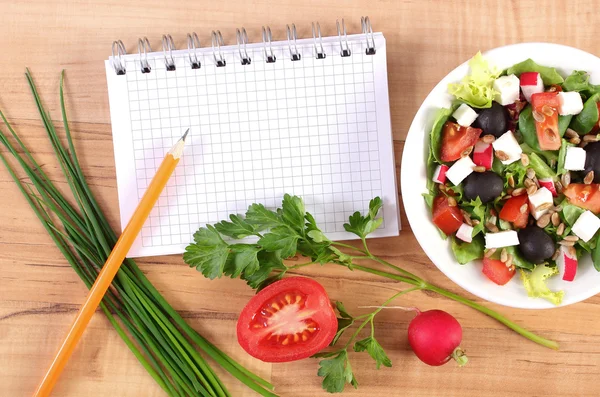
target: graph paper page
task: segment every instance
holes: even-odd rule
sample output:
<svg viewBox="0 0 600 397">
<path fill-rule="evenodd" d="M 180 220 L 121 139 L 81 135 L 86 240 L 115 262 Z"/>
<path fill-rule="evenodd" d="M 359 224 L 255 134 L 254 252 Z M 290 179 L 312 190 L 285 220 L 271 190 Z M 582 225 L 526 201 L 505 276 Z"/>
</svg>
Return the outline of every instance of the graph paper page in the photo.
<svg viewBox="0 0 600 397">
<path fill-rule="evenodd" d="M 211 48 L 198 50 L 196 55 L 201 64 L 200 69 L 191 69 L 189 51 L 173 51 L 175 70 L 166 71 L 164 52 L 147 54 L 151 72 L 142 74 L 138 54 L 124 56 L 126 74 L 116 75 L 109 58 L 106 65 L 119 198 L 121 225 L 125 227 L 166 153 L 189 126 L 190 130 L 182 159 L 129 253 L 130 257 L 182 253 L 199 227 L 227 219 L 229 214 L 243 214 L 251 203 L 262 203 L 272 210 L 280 205 L 284 193 L 302 196 L 306 207 L 329 238 L 339 240 L 357 237 L 344 231 L 343 225 L 354 211 L 365 211 L 371 198 L 379 195 L 383 200 L 383 226 L 371 236 L 397 236 L 400 226 L 388 94 L 385 39 L 380 33 L 375 33 L 376 55 L 365 55 L 366 45 L 363 35 L 347 36 L 351 56 L 341 57 L 338 37 L 322 39 L 326 58 L 315 59 L 313 40 L 298 40 L 297 47 L 302 59 L 292 62 L 288 42 L 274 42 L 272 47 L 277 62 L 266 63 L 263 44 L 249 44 L 247 48 L 252 63 L 242 66 L 238 46 L 221 47 L 227 65 L 217 68 Z"/>
</svg>

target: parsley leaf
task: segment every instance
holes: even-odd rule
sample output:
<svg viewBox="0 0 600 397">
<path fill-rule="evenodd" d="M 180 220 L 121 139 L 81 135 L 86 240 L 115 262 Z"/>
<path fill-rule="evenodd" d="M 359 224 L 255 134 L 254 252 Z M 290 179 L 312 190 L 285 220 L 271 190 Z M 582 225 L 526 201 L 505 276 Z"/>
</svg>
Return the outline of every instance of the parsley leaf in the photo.
<svg viewBox="0 0 600 397">
<path fill-rule="evenodd" d="M 227 221 L 222 221 L 216 224 L 215 225 L 216 230 L 223 235 L 237 239 L 241 239 L 249 236 L 256 235 L 261 231 L 266 228 L 262 225 L 249 223 L 238 215 L 231 214 L 230 217 L 231 222 Z"/>
<path fill-rule="evenodd" d="M 251 275 L 259 269 L 259 263 L 257 255 L 260 250 L 259 246 L 248 244 L 237 244 L 229 246 L 230 250 L 230 254 L 227 260 L 223 273 L 230 276 L 232 278 L 236 278 L 240 276 L 243 271 L 245 275 Z"/>
<path fill-rule="evenodd" d="M 391 367 L 392 365 L 391 361 L 381 346 L 375 338 L 371 334 L 371 336 L 356 342 L 354 345 L 354 352 L 361 352 L 366 350 L 371 357 L 376 361 L 376 366 L 378 370 L 381 365 L 388 367 Z"/>
<path fill-rule="evenodd" d="M 220 278 L 223 273 L 229 254 L 229 246 L 220 236 L 217 230 L 212 225 L 208 225 L 204 228 L 200 228 L 194 235 L 194 239 L 195 243 L 188 245 L 183 256 L 184 261 L 202 273 L 206 277 L 210 279 Z"/>
<path fill-rule="evenodd" d="M 356 388 L 359 386 L 353 374 L 351 366 L 348 358 L 347 349 L 342 349 L 335 357 L 322 360 L 319 363 L 318 376 L 324 377 L 322 384 L 324 390 L 331 393 L 342 392 L 346 383 L 349 383 Z"/>
<path fill-rule="evenodd" d="M 342 318 L 338 318 L 338 328 L 336 333 L 330 345 L 330 346 L 334 346 L 345 331 L 354 324 L 354 319 L 346 310 L 342 302 L 336 300 L 336 308 Z"/>
<path fill-rule="evenodd" d="M 345 307 L 342 302 L 338 301 L 336 301 L 336 308 L 337 310 L 340 314 L 342 318 L 351 319 L 353 318 L 353 316 L 349 314 L 345 308 Z"/>
<path fill-rule="evenodd" d="M 281 257 L 278 252 L 269 252 L 262 250 L 257 253 L 257 257 L 260 267 L 254 272 L 248 275 L 245 271 L 242 275 L 243 278 L 251 288 L 259 290 L 276 281 L 282 278 L 285 273 L 286 266 L 283 263 Z M 281 270 L 281 272 L 273 276 L 270 274 L 275 270 Z"/>
<path fill-rule="evenodd" d="M 301 198 L 297 196 L 292 196 L 288 194 L 285 194 L 282 203 L 281 216 L 285 224 L 301 235 L 303 235 L 305 226 L 304 222 L 305 216 L 305 207 Z M 311 215 L 312 222 L 314 223 L 314 219 Z"/>
<path fill-rule="evenodd" d="M 280 251 L 282 258 L 287 258 L 295 255 L 297 251 L 297 244 L 299 236 L 291 233 L 287 227 L 283 226 L 279 226 L 272 228 L 270 232 L 265 234 L 262 238 L 259 239 L 258 244 L 262 246 L 266 250 L 271 252 Z"/>
<path fill-rule="evenodd" d="M 363 239 L 369 234 L 376 230 L 383 223 L 383 218 L 377 218 L 377 214 L 382 206 L 382 201 L 378 196 L 370 201 L 369 206 L 369 210 L 367 216 L 364 216 L 358 211 L 349 217 L 349 222 L 343 225 L 345 230 L 358 236 Z"/>
<path fill-rule="evenodd" d="M 335 259 L 335 263 L 336 262 L 350 266 L 352 265 L 352 257 L 349 255 L 344 253 L 336 247 L 330 245 L 329 249 L 334 252 L 333 253 L 337 255 L 337 259 Z"/>
<path fill-rule="evenodd" d="M 246 213 L 246 222 L 255 225 L 259 226 L 261 230 L 271 227 L 279 226 L 284 224 L 282 220 L 280 215 L 276 212 L 267 209 L 263 204 L 254 204 L 250 205 Z"/>
</svg>

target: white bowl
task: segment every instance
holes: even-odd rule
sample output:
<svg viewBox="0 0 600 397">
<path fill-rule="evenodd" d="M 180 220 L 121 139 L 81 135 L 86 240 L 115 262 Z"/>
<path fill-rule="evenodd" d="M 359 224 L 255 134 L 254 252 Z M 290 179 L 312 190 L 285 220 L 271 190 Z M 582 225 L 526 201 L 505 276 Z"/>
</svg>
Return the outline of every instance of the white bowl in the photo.
<svg viewBox="0 0 600 397">
<path fill-rule="evenodd" d="M 448 107 L 452 98 L 447 92 L 447 84 L 458 81 L 468 73 L 468 65 L 466 61 L 451 72 L 439 82 L 427 97 L 415 116 L 410 128 L 404 148 L 402 162 L 401 190 L 406 213 L 413 232 L 428 257 L 446 276 L 466 290 L 483 299 L 499 304 L 517 308 L 540 309 L 557 307 L 545 300 L 529 298 L 518 276 L 515 276 L 506 286 L 499 286 L 488 280 L 481 272 L 481 261 L 476 261 L 463 265 L 458 264 L 453 255 L 448 240 L 443 240 L 432 222 L 430 213 L 421 194 L 427 192 L 426 185 L 427 179 L 425 162 L 428 145 L 428 137 L 436 110 L 442 107 Z M 546 43 L 524 43 L 497 48 L 484 53 L 485 57 L 503 69 L 529 58 L 542 65 L 555 67 L 564 78 L 574 70 L 584 70 L 590 73 L 592 82 L 597 84 L 600 80 L 600 58 L 578 49 L 561 45 Z M 582 301 L 600 292 L 600 273 L 593 268 L 591 258 L 587 255 L 580 261 L 576 277 L 573 282 L 564 282 L 558 277 L 552 278 L 549 282 L 550 289 L 566 291 L 561 307 Z"/>
</svg>

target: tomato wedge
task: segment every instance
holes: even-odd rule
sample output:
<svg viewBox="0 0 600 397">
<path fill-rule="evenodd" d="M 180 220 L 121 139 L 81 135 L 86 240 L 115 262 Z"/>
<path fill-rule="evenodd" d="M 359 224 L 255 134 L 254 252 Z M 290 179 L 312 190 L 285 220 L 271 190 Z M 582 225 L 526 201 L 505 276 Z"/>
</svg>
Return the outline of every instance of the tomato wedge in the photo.
<svg viewBox="0 0 600 397">
<path fill-rule="evenodd" d="M 484 258 L 483 261 L 483 267 L 482 272 L 493 282 L 499 285 L 504 285 L 510 281 L 517 271 L 513 265 L 509 268 L 501 261 L 496 259 Z"/>
<path fill-rule="evenodd" d="M 591 184 L 589 185 L 577 183 L 572 183 L 567 186 L 567 188 L 563 189 L 563 193 L 573 205 L 592 211 L 596 215 L 600 214 L 600 184 Z"/>
<path fill-rule="evenodd" d="M 521 195 L 519 196 L 515 196 L 506 201 L 499 214 L 500 219 L 509 222 L 513 223 L 515 228 L 524 228 L 527 224 L 529 216 L 529 209 L 527 205 L 528 201 L 528 195 Z M 520 211 L 524 204 L 528 209 L 524 212 Z"/>
<path fill-rule="evenodd" d="M 459 229 L 463 222 L 463 217 L 458 205 L 450 205 L 448 197 L 440 193 L 434 200 L 433 205 L 433 223 L 446 234 L 449 235 L 454 233 Z"/>
<path fill-rule="evenodd" d="M 265 362 L 288 362 L 306 358 L 320 351 L 330 344 L 337 331 L 337 319 L 325 290 L 320 284 L 311 279 L 303 277 L 289 277 L 276 282 L 263 289 L 249 301 L 242 311 L 237 323 L 237 335 L 239 344 L 248 354 Z"/>
<path fill-rule="evenodd" d="M 558 126 L 558 111 L 560 104 L 558 97 L 558 92 L 546 92 L 533 94 L 531 100 L 534 116 L 537 136 L 540 148 L 543 150 L 559 150 L 561 146 L 561 139 Z"/>
<path fill-rule="evenodd" d="M 440 152 L 440 159 L 445 162 L 455 161 L 461 158 L 463 152 L 470 147 L 474 146 L 481 134 L 482 130 L 477 128 L 460 126 L 459 124 L 448 121 L 444 124 L 442 134 L 442 140 Z"/>
</svg>

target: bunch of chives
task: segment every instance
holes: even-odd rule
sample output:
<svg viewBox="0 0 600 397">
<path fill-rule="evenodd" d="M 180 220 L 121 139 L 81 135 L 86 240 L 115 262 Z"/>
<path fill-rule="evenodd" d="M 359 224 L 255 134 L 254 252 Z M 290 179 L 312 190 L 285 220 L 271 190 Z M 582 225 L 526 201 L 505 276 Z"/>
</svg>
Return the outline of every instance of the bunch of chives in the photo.
<svg viewBox="0 0 600 397">
<path fill-rule="evenodd" d="M 250 372 L 217 348 L 194 330 L 166 301 L 145 276 L 133 260 L 126 259 L 101 304 L 101 309 L 122 339 L 151 376 L 169 396 L 185 397 L 189 396 L 222 397 L 231 395 L 214 371 L 196 349 L 196 346 L 237 379 L 262 396 L 276 396 L 270 383 Z M 66 115 L 63 91 L 63 72 L 60 82 L 60 102 L 66 140 L 66 146 L 59 138 L 49 114 L 45 111 L 29 70 L 26 76 L 47 134 L 65 178 L 75 199 L 76 205 L 70 204 L 54 185 L 11 126 L 1 111 L 0 114 L 11 136 L 0 130 L 0 142 L 6 149 L 29 179 L 29 183 L 23 183 L 9 162 L 6 153 L 0 152 L 0 159 L 48 233 L 71 266 L 89 289 L 93 284 L 117 239 L 93 195 L 82 172 L 74 147 Z"/>
</svg>

